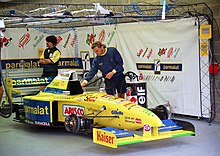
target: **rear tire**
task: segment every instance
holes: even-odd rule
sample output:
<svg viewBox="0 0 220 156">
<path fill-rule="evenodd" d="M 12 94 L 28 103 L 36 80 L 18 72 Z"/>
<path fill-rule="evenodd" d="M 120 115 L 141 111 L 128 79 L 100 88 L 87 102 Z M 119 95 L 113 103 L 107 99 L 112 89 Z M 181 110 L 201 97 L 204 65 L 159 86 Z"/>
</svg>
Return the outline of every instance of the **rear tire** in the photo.
<svg viewBox="0 0 220 156">
<path fill-rule="evenodd" d="M 169 112 L 166 106 L 162 105 L 160 105 L 154 108 L 148 110 L 152 111 L 154 114 L 155 114 L 162 120 L 168 119 L 169 117 Z"/>
<path fill-rule="evenodd" d="M 167 106 L 161 105 L 160 105 L 156 107 L 156 110 L 160 112 L 161 118 L 164 118 L 161 120 L 168 119 L 169 116 L 168 111 L 166 107 Z"/>
</svg>

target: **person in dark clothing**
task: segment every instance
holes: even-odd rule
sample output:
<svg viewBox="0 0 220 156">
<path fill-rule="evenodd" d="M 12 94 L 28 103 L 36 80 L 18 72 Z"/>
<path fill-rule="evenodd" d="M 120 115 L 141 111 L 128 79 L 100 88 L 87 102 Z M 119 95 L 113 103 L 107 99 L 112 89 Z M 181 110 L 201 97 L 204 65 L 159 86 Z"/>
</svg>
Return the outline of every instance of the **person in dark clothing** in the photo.
<svg viewBox="0 0 220 156">
<path fill-rule="evenodd" d="M 126 92 L 126 88 L 125 77 L 123 73 L 124 71 L 123 64 L 123 60 L 119 52 L 116 48 L 110 47 L 106 48 L 106 45 L 102 44 L 102 43 L 98 41 L 93 43 L 91 49 L 92 47 L 93 52 L 97 55 L 94 59 L 92 63 L 92 66 L 88 74 L 85 78 L 81 84 L 82 87 L 85 87 L 88 82 L 93 78 L 98 71 L 99 69 L 102 73 L 102 75 L 105 79 L 105 87 L 106 93 L 111 95 L 115 95 L 117 90 L 118 97 L 124 98 L 124 93 Z"/>
<path fill-rule="evenodd" d="M 43 67 L 43 72 L 42 77 L 51 77 L 52 79 L 56 77 L 58 73 L 58 63 L 60 59 L 61 55 L 61 52 L 56 48 L 57 40 L 57 39 L 54 35 L 46 37 L 46 44 L 48 48 L 44 50 L 44 51 L 40 59 L 40 62 Z M 42 90 L 46 87 L 41 85 L 40 90 Z"/>
</svg>

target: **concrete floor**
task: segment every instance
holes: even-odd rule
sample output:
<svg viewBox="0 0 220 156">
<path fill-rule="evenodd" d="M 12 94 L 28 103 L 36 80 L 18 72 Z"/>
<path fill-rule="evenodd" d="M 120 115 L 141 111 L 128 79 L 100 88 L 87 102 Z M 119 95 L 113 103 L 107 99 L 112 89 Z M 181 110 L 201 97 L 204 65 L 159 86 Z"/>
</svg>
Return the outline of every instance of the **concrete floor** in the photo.
<svg viewBox="0 0 220 156">
<path fill-rule="evenodd" d="M 39 127 L 31 126 L 19 123 L 12 121 L 12 117 L 8 119 L 0 117 L 0 156 L 65 156 L 83 156 L 112 155 L 141 156 L 143 155 L 154 156 L 220 156 L 220 123 L 212 122 L 211 126 L 205 121 L 200 121 L 196 119 L 184 118 L 177 118 L 179 119 L 189 121 L 195 125 L 196 129 L 196 137 L 189 136 L 155 141 L 136 144 L 130 145 L 122 146 L 116 149 L 113 149 L 93 143 L 91 137 L 83 135 L 76 135 L 66 132 L 64 128 Z"/>
</svg>

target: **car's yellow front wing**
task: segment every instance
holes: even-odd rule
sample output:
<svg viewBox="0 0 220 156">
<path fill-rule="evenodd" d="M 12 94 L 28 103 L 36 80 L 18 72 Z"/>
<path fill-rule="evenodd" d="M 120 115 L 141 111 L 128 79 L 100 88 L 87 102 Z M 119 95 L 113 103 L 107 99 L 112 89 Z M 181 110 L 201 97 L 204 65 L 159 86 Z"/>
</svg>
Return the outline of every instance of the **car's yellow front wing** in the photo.
<svg viewBox="0 0 220 156">
<path fill-rule="evenodd" d="M 153 132 L 154 130 L 154 128 L 147 132 L 144 129 L 143 131 L 143 135 L 141 136 L 142 135 L 133 134 L 133 136 L 128 136 L 119 138 L 112 132 L 100 129 L 94 128 L 93 131 L 93 142 L 99 144 L 113 148 L 118 148 L 116 147 L 129 144 L 133 144 L 137 143 L 150 141 L 164 139 L 169 138 L 173 138 L 183 136 L 195 135 L 195 132 L 186 130 L 177 130 L 173 131 L 159 132 L 160 133 Z"/>
</svg>

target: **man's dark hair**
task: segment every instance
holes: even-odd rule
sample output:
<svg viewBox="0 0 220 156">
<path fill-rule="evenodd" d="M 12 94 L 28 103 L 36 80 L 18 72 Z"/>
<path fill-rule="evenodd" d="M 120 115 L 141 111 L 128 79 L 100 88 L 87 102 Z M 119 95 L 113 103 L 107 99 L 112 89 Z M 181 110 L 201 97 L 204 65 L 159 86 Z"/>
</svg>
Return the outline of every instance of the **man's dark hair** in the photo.
<svg viewBox="0 0 220 156">
<path fill-rule="evenodd" d="M 57 43 L 57 38 L 53 35 L 46 37 L 46 41 L 49 42 L 50 42 L 54 45 L 58 44 Z"/>
</svg>

